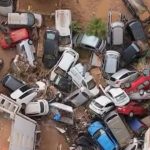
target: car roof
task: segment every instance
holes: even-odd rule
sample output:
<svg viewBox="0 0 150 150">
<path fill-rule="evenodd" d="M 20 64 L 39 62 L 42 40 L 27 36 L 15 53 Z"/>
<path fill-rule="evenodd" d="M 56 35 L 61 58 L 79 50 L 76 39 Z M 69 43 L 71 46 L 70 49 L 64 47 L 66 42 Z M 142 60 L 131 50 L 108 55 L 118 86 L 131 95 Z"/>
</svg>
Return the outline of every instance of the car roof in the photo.
<svg viewBox="0 0 150 150">
<path fill-rule="evenodd" d="M 71 34 L 70 32 L 71 18 L 71 11 L 68 9 L 63 9 L 59 10 L 56 10 L 55 13 L 55 25 L 57 30 L 59 31 L 61 37 L 62 36 L 67 36 Z"/>
<path fill-rule="evenodd" d="M 62 58 L 61 59 L 61 60 L 58 65 L 60 68 L 66 71 L 70 68 L 70 66 L 74 61 L 74 56 L 67 52 L 65 53 L 64 53 Z"/>
<path fill-rule="evenodd" d="M 115 97 L 124 92 L 121 88 L 112 88 L 108 91 L 113 95 L 111 96 Z"/>
<path fill-rule="evenodd" d="M 25 110 L 25 114 L 35 114 L 40 113 L 41 109 L 40 104 L 41 100 L 40 102 L 31 102 L 26 106 Z"/>
<path fill-rule="evenodd" d="M 138 20 L 134 20 L 136 21 L 132 21 L 129 25 L 130 29 L 131 28 L 133 36 L 135 40 L 145 40 L 146 38 L 142 25 Z"/>
<path fill-rule="evenodd" d="M 91 35 L 84 34 L 81 41 L 81 44 L 87 45 L 91 47 L 94 47 L 94 49 L 97 45 L 100 39 L 98 37 Z"/>
<path fill-rule="evenodd" d="M 107 104 L 112 102 L 109 98 L 103 95 L 95 99 L 95 103 L 96 102 L 103 106 L 106 106 Z"/>
<path fill-rule="evenodd" d="M 129 72 L 132 72 L 130 70 L 123 68 L 125 69 L 122 69 L 116 72 L 116 73 L 111 76 L 112 77 L 116 79 L 120 79 L 120 77 Z"/>
</svg>

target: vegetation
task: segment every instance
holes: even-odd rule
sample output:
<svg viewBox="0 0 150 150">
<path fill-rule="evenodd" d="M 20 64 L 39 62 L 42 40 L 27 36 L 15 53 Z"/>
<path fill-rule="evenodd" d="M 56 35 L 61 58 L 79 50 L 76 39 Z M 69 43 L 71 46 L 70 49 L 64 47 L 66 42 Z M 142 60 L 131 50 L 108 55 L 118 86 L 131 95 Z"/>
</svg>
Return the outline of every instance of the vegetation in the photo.
<svg viewBox="0 0 150 150">
<path fill-rule="evenodd" d="M 89 35 L 94 35 L 98 37 L 105 38 L 106 36 L 106 24 L 101 20 L 103 19 L 97 18 L 92 18 L 92 19 L 87 26 L 86 33 Z"/>
<path fill-rule="evenodd" d="M 80 33 L 82 29 L 80 24 L 76 21 L 72 21 L 71 27 L 74 34 L 75 33 Z"/>
</svg>

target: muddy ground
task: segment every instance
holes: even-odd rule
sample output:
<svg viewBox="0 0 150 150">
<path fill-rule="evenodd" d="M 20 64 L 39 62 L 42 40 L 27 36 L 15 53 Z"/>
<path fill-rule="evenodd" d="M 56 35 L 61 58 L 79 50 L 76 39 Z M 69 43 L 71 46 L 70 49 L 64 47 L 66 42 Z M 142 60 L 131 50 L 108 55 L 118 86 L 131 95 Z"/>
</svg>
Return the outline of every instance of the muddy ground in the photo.
<svg viewBox="0 0 150 150">
<path fill-rule="evenodd" d="M 38 12 L 46 16 L 45 18 L 46 18 L 44 25 L 41 31 L 40 32 L 40 38 L 39 43 L 40 45 L 38 49 L 39 54 L 42 55 L 42 37 L 44 30 L 45 26 L 53 26 L 53 22 L 50 17 L 50 15 L 55 9 L 62 8 L 67 8 L 71 9 L 72 13 L 72 16 L 73 20 L 79 21 L 82 25 L 84 27 L 90 19 L 94 16 L 101 18 L 107 22 L 108 12 L 108 10 L 112 10 L 119 11 L 126 15 L 127 18 L 132 18 L 131 16 L 123 4 L 121 0 L 45 0 L 47 1 L 41 0 L 18 0 L 17 6 L 17 10 L 20 11 L 27 11 Z M 67 144 L 66 138 L 55 129 L 56 123 L 48 119 L 44 118 L 42 122 L 41 123 L 41 143 L 39 147 L 39 150 L 68 150 L 69 148 Z M 14 48 L 15 49 L 10 49 L 6 50 L 0 49 L 0 55 L 4 60 L 4 67 L 1 71 L 0 77 L 1 77 L 9 71 L 9 68 L 11 64 L 12 58 L 14 58 L 16 54 L 16 49 Z M 101 76 L 100 77 L 100 73 L 96 68 L 92 71 L 97 81 L 100 82 Z M 150 7 L 150 2 L 149 0 L 145 0 L 148 6 L 149 5 Z M 0 90 L 0 92 L 5 92 L 1 85 Z"/>
</svg>

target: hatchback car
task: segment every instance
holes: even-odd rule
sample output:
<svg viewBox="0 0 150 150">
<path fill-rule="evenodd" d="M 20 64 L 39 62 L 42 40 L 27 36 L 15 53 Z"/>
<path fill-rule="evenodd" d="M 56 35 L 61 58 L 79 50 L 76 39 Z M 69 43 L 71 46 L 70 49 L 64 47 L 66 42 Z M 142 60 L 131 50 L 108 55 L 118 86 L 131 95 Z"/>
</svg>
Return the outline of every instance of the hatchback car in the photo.
<svg viewBox="0 0 150 150">
<path fill-rule="evenodd" d="M 143 40 L 143 41 L 147 39 L 142 25 L 140 21 L 136 20 L 131 20 L 131 21 L 127 23 L 127 27 L 126 28 L 129 33 L 129 34 L 131 37 L 133 41 L 142 40 Z"/>
<path fill-rule="evenodd" d="M 91 95 L 88 90 L 84 87 L 80 87 L 82 88 L 76 90 L 71 93 L 62 101 L 66 102 L 64 103 L 69 105 L 70 104 L 72 105 L 70 106 L 77 107 L 78 107 L 82 105 L 88 101 L 91 97 Z"/>
<path fill-rule="evenodd" d="M 112 101 L 107 97 L 102 95 L 102 96 L 99 97 L 91 101 L 91 103 L 89 105 L 90 110 L 96 114 L 96 115 L 100 115 L 101 117 L 105 117 L 103 116 L 105 115 L 114 108 L 114 105 Z"/>
<path fill-rule="evenodd" d="M 142 0 L 123 0 L 123 1 L 133 16 L 139 19 L 143 22 L 148 21 L 150 17 L 150 13 L 148 8 L 147 7 L 143 2 Z"/>
<path fill-rule="evenodd" d="M 49 112 L 49 105 L 47 101 L 43 99 L 41 99 L 35 102 L 32 102 L 28 103 L 28 104 L 25 109 L 25 114 L 29 116 L 40 116 L 47 115 Z"/>
<path fill-rule="evenodd" d="M 146 114 L 147 112 L 147 110 L 142 106 L 138 103 L 136 102 L 131 102 L 127 104 L 127 105 L 119 107 L 117 107 L 117 112 L 124 115 L 129 115 L 127 116 L 133 117 L 135 115 L 142 116 Z"/>
<path fill-rule="evenodd" d="M 1 0 L 0 3 L 0 14 L 4 16 L 7 16 L 9 14 L 7 13 L 12 13 L 13 11 L 13 0 Z"/>
<path fill-rule="evenodd" d="M 120 53 L 119 53 L 116 51 L 108 50 L 110 51 L 106 51 L 106 53 L 104 57 L 103 64 L 103 70 L 105 74 L 109 74 L 112 75 L 113 74 L 118 70 L 119 66 L 120 57 Z"/>
<path fill-rule="evenodd" d="M 27 12 L 29 13 L 26 12 L 24 13 L 8 13 L 8 26 L 12 28 L 16 28 L 27 27 L 33 27 L 35 23 L 35 16 L 31 13 Z"/>
<path fill-rule="evenodd" d="M 2 85 L 7 88 L 12 92 L 16 90 L 21 87 L 26 85 L 24 81 L 18 79 L 12 75 L 10 74 L 8 74 L 4 76 L 1 81 Z"/>
<path fill-rule="evenodd" d="M 138 46 L 136 42 L 133 42 L 132 44 L 128 46 L 124 51 L 123 49 L 121 56 L 122 54 L 122 59 L 123 59 L 121 64 L 122 66 L 123 67 L 127 65 L 128 65 L 136 60 L 141 57 L 141 50 L 139 46 Z"/>
<path fill-rule="evenodd" d="M 20 106 L 21 104 L 23 108 L 36 97 L 38 93 L 37 89 L 29 87 L 28 85 L 25 85 L 21 87 L 12 92 L 10 95 L 11 98 L 16 101 L 16 103 L 20 104 Z"/>
<path fill-rule="evenodd" d="M 117 150 L 119 146 L 117 142 L 116 141 L 107 130 L 102 124 L 100 121 L 96 121 L 91 124 L 90 125 L 88 128 L 88 132 L 97 143 L 99 144 L 100 148 L 102 148 L 104 150 Z"/>
<path fill-rule="evenodd" d="M 42 61 L 43 61 L 45 67 L 50 68 L 51 68 L 57 63 L 58 59 L 59 43 L 59 32 L 56 30 L 52 29 L 48 29 L 45 31 L 44 38 L 44 43 L 43 48 L 44 46 L 43 50 L 44 49 Z"/>
<path fill-rule="evenodd" d="M 57 63 L 54 67 L 52 71 L 50 76 L 50 80 L 56 83 L 57 82 L 60 82 L 57 80 L 57 81 L 55 80 L 59 78 L 58 77 L 58 76 L 63 77 L 67 76 L 67 74 L 71 67 L 73 67 L 77 61 L 79 57 L 79 54 L 74 50 L 70 48 L 66 48 L 66 49 L 63 53 L 61 57 Z"/>
<path fill-rule="evenodd" d="M 92 95 L 95 96 L 99 94 L 99 88 L 98 88 L 94 79 L 92 75 L 88 72 L 86 72 L 84 66 L 80 63 L 77 64 L 71 68 L 69 72 L 68 73 L 70 76 L 74 84 L 79 88 L 83 87 L 87 88 Z"/>
<path fill-rule="evenodd" d="M 78 47 L 84 48 L 85 49 L 90 50 L 94 52 L 103 52 L 105 49 L 106 45 L 106 41 L 97 37 L 92 35 L 88 35 L 84 33 L 82 34 L 76 34 L 73 38 L 73 44 L 75 48 Z"/>
<path fill-rule="evenodd" d="M 123 68 L 125 69 L 122 69 L 117 72 L 111 76 L 109 80 L 107 80 L 107 83 L 112 86 L 115 87 L 120 87 L 121 84 L 126 82 L 130 82 L 134 80 L 138 77 L 138 72 L 136 71 L 131 71 L 127 69 Z"/>
<path fill-rule="evenodd" d="M 128 95 L 127 95 L 125 91 L 120 88 L 112 88 L 106 87 L 105 90 L 105 95 L 109 97 L 116 106 L 123 106 L 127 104 L 128 102 L 129 104 L 130 99 Z"/>
<path fill-rule="evenodd" d="M 109 128 L 116 139 L 120 146 L 120 147 L 124 147 L 127 143 L 128 145 L 128 143 L 132 137 L 126 126 L 126 125 L 118 114 L 117 112 L 113 111 L 111 111 L 106 117 L 105 115 L 104 121 Z"/>
<path fill-rule="evenodd" d="M 137 79 L 130 83 L 122 84 L 122 86 L 120 87 L 124 88 L 124 89 L 128 94 L 136 92 L 142 89 L 147 90 L 150 88 L 150 76 L 146 76 L 142 75 L 141 77 L 140 75 Z"/>
<path fill-rule="evenodd" d="M 29 35 L 27 29 L 23 28 L 22 29 L 18 29 L 18 30 L 11 31 L 7 34 L 2 35 L 2 37 L 0 39 L 0 44 L 3 49 L 9 48 L 14 46 L 21 41 L 25 39 L 28 39 L 29 37 Z"/>
<path fill-rule="evenodd" d="M 71 25 L 72 19 L 71 15 L 71 11 L 68 9 L 59 9 L 61 10 L 56 10 L 55 13 L 55 27 L 57 31 L 58 29 L 60 37 L 59 43 L 60 41 L 59 45 L 59 49 L 60 51 L 64 51 L 66 47 L 68 47 L 72 48 L 72 31 L 70 27 Z"/>
<path fill-rule="evenodd" d="M 35 55 L 36 51 L 34 45 L 33 46 L 33 41 L 28 39 L 22 41 L 18 44 L 17 45 L 17 49 L 22 56 L 27 60 L 30 66 L 35 67 Z"/>
</svg>

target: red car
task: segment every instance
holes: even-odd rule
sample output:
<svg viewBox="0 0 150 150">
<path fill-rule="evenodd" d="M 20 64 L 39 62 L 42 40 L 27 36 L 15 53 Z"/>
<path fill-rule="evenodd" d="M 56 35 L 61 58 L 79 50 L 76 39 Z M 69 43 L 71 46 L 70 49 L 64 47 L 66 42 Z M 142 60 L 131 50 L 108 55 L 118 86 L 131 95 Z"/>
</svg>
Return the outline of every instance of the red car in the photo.
<svg viewBox="0 0 150 150">
<path fill-rule="evenodd" d="M 126 83 L 120 87 L 122 88 L 127 92 L 125 93 L 136 92 L 142 89 L 147 90 L 150 88 L 150 76 L 145 76 L 143 75 L 139 77 L 131 83 Z"/>
<path fill-rule="evenodd" d="M 135 102 L 131 102 L 126 105 L 121 107 L 117 107 L 117 112 L 121 114 L 128 115 L 131 117 L 134 115 L 136 115 L 141 116 L 146 114 L 147 112 L 147 110 L 142 106 Z"/>
<path fill-rule="evenodd" d="M 1 47 L 5 49 L 8 48 L 9 48 L 15 45 L 19 42 L 25 39 L 29 38 L 29 34 L 27 30 L 28 29 L 23 28 L 22 29 L 14 30 L 15 31 L 10 31 L 10 33 L 6 34 L 5 34 L 1 37 L 0 42 Z"/>
</svg>

